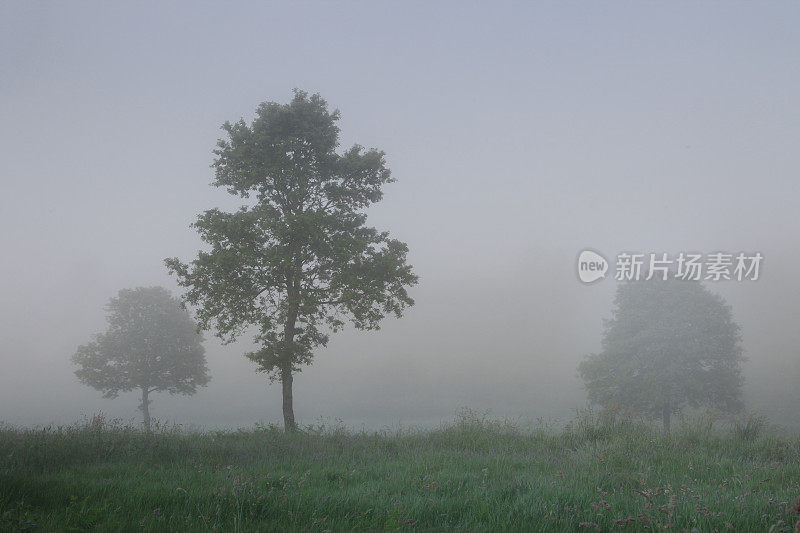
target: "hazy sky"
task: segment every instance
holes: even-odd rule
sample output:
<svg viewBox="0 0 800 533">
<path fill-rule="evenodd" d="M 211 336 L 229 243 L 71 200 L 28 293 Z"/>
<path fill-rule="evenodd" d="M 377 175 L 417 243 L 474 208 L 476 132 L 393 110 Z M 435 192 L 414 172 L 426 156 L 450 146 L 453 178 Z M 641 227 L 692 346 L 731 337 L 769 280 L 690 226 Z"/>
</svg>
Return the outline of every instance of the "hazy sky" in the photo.
<svg viewBox="0 0 800 533">
<path fill-rule="evenodd" d="M 350 425 L 426 424 L 449 418 L 460 405 L 523 418 L 566 417 L 585 401 L 575 367 L 585 354 L 599 349 L 602 319 L 610 314 L 614 280 L 583 286 L 574 273 L 577 253 L 588 246 L 612 256 L 619 251 L 760 251 L 766 256 L 761 281 L 711 285 L 726 297 L 742 327 L 747 355 L 747 401 L 781 423 L 800 426 L 800 303 L 798 214 L 800 155 L 800 4 L 715 2 L 452 3 L 366 2 L 136 4 L 111 6 L 103 2 L 2 2 L 0 14 L 0 420 L 19 424 L 64 423 L 99 410 L 128 419 L 138 417 L 134 395 L 110 401 L 76 381 L 68 357 L 105 326 L 104 303 L 121 288 L 158 284 L 180 292 L 162 264 L 165 257 L 193 258 L 202 243 L 189 225 L 205 208 L 236 208 L 239 200 L 212 186 L 211 153 L 225 120 L 250 119 L 259 101 L 289 102 L 293 87 L 319 93 L 341 112 L 342 147 L 356 143 L 383 149 L 397 182 L 386 187 L 384 201 L 370 211 L 370 223 L 407 242 L 420 283 L 411 293 L 418 303 L 402 320 L 387 320 L 380 332 L 348 331 L 336 337 L 295 380 L 295 413 L 301 422 L 338 417 Z M 209 426 L 280 422 L 280 392 L 241 355 L 252 347 L 248 339 L 223 347 L 212 338 L 206 343 L 213 382 L 192 399 L 156 395 L 152 414 L 182 423 Z"/>
</svg>

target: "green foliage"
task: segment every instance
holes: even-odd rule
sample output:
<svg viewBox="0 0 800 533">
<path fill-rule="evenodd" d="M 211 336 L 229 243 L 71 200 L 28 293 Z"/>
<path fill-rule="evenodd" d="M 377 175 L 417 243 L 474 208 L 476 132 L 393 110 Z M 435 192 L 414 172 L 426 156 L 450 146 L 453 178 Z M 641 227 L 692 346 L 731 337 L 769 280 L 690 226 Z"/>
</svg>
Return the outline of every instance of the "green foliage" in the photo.
<svg viewBox="0 0 800 533">
<path fill-rule="evenodd" d="M 688 433 L 681 426 L 665 436 L 623 413 L 582 411 L 568 430 L 523 430 L 511 423 L 464 409 L 453 424 L 429 431 L 416 430 L 352 433 L 335 426 L 287 434 L 275 428 L 226 432 L 187 433 L 173 427 L 154 430 L 151 434 L 99 417 L 71 427 L 22 429 L 0 426 L 0 530 L 16 531 L 35 526 L 42 531 L 87 530 L 116 531 L 231 531 L 460 530 L 481 531 L 536 530 L 675 530 L 791 531 L 798 518 L 796 506 L 800 490 L 800 439 L 768 433 L 741 440 L 733 429 L 713 428 L 706 423 L 687 421 Z"/>
<path fill-rule="evenodd" d="M 185 300 L 197 308 L 196 315 L 202 329 L 212 329 L 224 342 L 232 342 L 250 326 L 257 327 L 256 342 L 261 348 L 246 355 L 273 379 L 280 377 L 284 387 L 284 422 L 287 429 L 294 429 L 291 388 L 292 373 L 311 363 L 315 348 L 327 345 L 330 332 L 338 332 L 348 320 L 358 329 L 378 329 L 380 321 L 388 315 L 400 317 L 406 307 L 414 304 L 406 289 L 418 281 L 406 259 L 407 245 L 367 225 L 365 209 L 382 198 L 382 186 L 392 181 L 383 152 L 356 145 L 340 154 L 336 150 L 339 144 L 338 111 L 329 112 L 323 98 L 297 90 L 290 104 L 261 103 L 250 126 L 242 120 L 222 125 L 228 137 L 219 141 L 214 166 L 217 186 L 245 199 L 255 196 L 255 203 L 230 214 L 213 208 L 201 214 L 193 225 L 209 248 L 187 265 L 176 258 L 166 259 L 166 265 L 186 290 Z"/>
<path fill-rule="evenodd" d="M 612 319 L 606 321 L 601 353 L 589 355 L 579 366 L 579 372 L 585 383 L 590 401 L 606 407 L 619 406 L 637 413 L 661 416 L 668 422 L 669 415 L 685 407 L 707 406 L 734 412 L 741 408 L 741 389 L 743 381 L 740 366 L 742 355 L 738 325 L 733 320 L 730 308 L 721 298 L 696 282 L 651 280 L 626 283 L 618 287 Z"/>
<path fill-rule="evenodd" d="M 230 214 L 213 208 L 200 215 L 194 226 L 211 249 L 187 265 L 175 258 L 166 260 L 169 270 L 177 275 L 180 284 L 187 288 L 186 301 L 198 307 L 197 316 L 202 328 L 213 328 L 221 340 L 232 341 L 252 324 L 260 328 L 255 338 L 262 348 L 247 355 L 274 378 L 278 369 L 296 371 L 312 360 L 314 347 L 327 345 L 327 330 L 338 332 L 347 316 L 358 329 L 376 329 L 386 314 L 401 315 L 404 308 L 413 303 L 405 288 L 418 280 L 406 262 L 407 245 L 365 225 L 364 209 L 382 198 L 382 185 L 393 181 L 385 164 L 384 153 L 356 146 L 337 154 L 339 111 L 329 112 L 323 98 L 297 90 L 291 104 L 261 103 L 250 126 L 242 120 L 222 126 L 228 138 L 219 141 L 215 154 L 216 185 L 244 198 L 255 195 L 257 202 Z"/>
<path fill-rule="evenodd" d="M 178 300 L 162 287 L 140 287 L 132 290 L 121 290 L 117 297 L 111 299 L 107 307 L 109 327 L 106 333 L 96 335 L 94 341 L 79 347 L 72 360 L 79 368 L 74 372 L 81 382 L 103 392 L 105 397 L 114 399 L 119 393 L 139 389 L 142 395 L 140 407 L 143 413 L 145 429 L 150 429 L 149 394 L 163 391 L 172 394 L 194 394 L 198 386 L 205 386 L 209 381 L 201 335 L 195 323 Z"/>
<path fill-rule="evenodd" d="M 89 498 L 87 497 L 80 500 L 75 496 L 71 496 L 68 504 L 65 509 L 66 520 L 65 521 L 66 530 L 72 532 L 82 532 L 94 530 L 103 519 L 108 511 L 107 506 L 95 506 L 89 503 Z"/>
<path fill-rule="evenodd" d="M 12 531 L 17 532 L 37 530 L 38 525 L 34 517 L 35 510 L 23 500 L 19 500 L 12 503 L 4 502 L 0 502 L 0 531 Z"/>
<path fill-rule="evenodd" d="M 105 397 L 112 398 L 123 392 L 140 389 L 193 395 L 197 387 L 209 383 L 201 335 L 197 331 L 197 327 L 179 301 L 162 287 L 140 287 L 132 290 L 121 290 L 117 297 L 111 299 L 107 307 L 109 328 L 106 333 L 97 335 L 94 341 L 79 347 L 72 360 L 79 368 L 74 372 L 81 382 L 104 392 Z"/>
</svg>

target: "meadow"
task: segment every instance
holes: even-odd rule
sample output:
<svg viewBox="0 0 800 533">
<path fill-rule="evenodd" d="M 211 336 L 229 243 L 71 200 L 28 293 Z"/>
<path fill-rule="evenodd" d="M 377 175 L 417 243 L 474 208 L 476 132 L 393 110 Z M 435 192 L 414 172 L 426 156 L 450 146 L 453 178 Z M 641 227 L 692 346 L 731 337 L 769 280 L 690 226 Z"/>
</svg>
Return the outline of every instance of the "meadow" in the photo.
<svg viewBox="0 0 800 533">
<path fill-rule="evenodd" d="M 800 531 L 800 437 L 770 432 L 757 417 L 737 425 L 723 426 L 699 418 L 677 424 L 668 436 L 642 421 L 585 410 L 564 428 L 540 424 L 528 427 L 465 410 L 450 424 L 431 430 L 349 431 L 340 427 L 313 426 L 291 435 L 271 426 L 246 430 L 190 432 L 177 427 L 157 427 L 151 434 L 99 416 L 72 426 L 29 429 L 0 426 L 0 531 L 441 531 L 609 531 L 613 530 L 724 531 Z"/>
</svg>

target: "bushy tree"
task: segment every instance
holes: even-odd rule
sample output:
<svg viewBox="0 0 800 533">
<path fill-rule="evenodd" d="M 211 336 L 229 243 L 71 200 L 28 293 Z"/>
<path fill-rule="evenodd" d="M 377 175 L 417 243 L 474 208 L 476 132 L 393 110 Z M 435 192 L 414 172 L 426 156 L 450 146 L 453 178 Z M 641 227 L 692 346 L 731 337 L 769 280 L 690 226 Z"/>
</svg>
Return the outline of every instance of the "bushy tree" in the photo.
<svg viewBox="0 0 800 533">
<path fill-rule="evenodd" d="M 140 287 L 121 291 L 107 304 L 109 329 L 104 333 L 96 335 L 93 341 L 79 347 L 71 359 L 79 368 L 74 372 L 81 382 L 103 392 L 105 398 L 114 398 L 121 392 L 140 390 L 144 427 L 150 432 L 150 393 L 165 391 L 174 394 L 194 394 L 199 386 L 205 386 L 209 381 L 202 339 L 196 324 L 177 298 L 172 297 L 168 290 L 161 287 Z"/>
<path fill-rule="evenodd" d="M 605 406 L 618 406 L 638 413 L 661 416 L 665 430 L 669 431 L 671 415 L 684 406 L 711 406 L 727 411 L 735 411 L 741 408 L 741 390 L 743 382 L 740 365 L 743 359 L 738 325 L 734 322 L 730 308 L 719 295 L 712 293 L 699 282 L 655 279 L 648 281 L 633 281 L 618 286 L 612 318 L 606 321 L 601 353 L 589 355 L 579 366 L 579 372 L 585 383 L 590 401 Z"/>
<path fill-rule="evenodd" d="M 329 112 L 323 98 L 297 90 L 290 104 L 261 103 L 250 126 L 242 120 L 222 125 L 228 137 L 219 141 L 214 165 L 217 186 L 243 198 L 254 196 L 256 201 L 230 214 L 214 208 L 201 214 L 193 225 L 211 249 L 202 252 L 188 265 L 175 258 L 165 261 L 187 292 L 184 298 L 197 308 L 197 319 L 203 328 L 212 328 L 224 342 L 232 342 L 250 326 L 256 326 L 257 351 L 246 354 L 264 372 L 282 383 L 284 425 L 287 430 L 295 429 L 292 389 L 293 374 L 311 362 L 315 348 L 326 345 L 329 332 L 338 332 L 348 318 L 357 329 L 376 329 L 387 313 L 399 317 L 407 306 L 414 305 L 406 290 L 418 280 L 406 261 L 407 245 L 365 225 L 365 208 L 382 199 L 382 186 L 392 181 L 382 152 L 356 145 L 340 154 L 336 151 L 339 143 L 338 111 Z"/>
</svg>

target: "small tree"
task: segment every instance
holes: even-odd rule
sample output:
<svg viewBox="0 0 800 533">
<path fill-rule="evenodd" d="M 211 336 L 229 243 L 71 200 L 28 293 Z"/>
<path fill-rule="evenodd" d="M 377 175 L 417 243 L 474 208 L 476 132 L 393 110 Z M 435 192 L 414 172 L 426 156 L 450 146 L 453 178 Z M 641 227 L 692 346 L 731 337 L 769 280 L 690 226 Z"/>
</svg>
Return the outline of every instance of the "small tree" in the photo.
<svg viewBox="0 0 800 533">
<path fill-rule="evenodd" d="M 202 339 L 195 323 L 178 300 L 162 287 L 140 287 L 132 290 L 120 290 L 117 297 L 111 298 L 107 307 L 109 328 L 106 333 L 96 335 L 94 341 L 79 347 L 71 360 L 80 367 L 74 372 L 81 382 L 103 392 L 105 398 L 115 398 L 119 393 L 139 389 L 141 393 L 141 410 L 146 431 L 150 431 L 149 395 L 154 392 L 166 391 L 172 394 L 194 394 L 198 386 L 205 386 L 209 381 Z"/>
<path fill-rule="evenodd" d="M 251 126 L 242 121 L 222 125 L 228 138 L 219 141 L 215 159 L 216 185 L 244 198 L 255 195 L 256 203 L 229 214 L 213 208 L 200 215 L 194 226 L 210 248 L 187 265 L 174 258 L 165 263 L 187 290 L 186 300 L 198 307 L 197 318 L 203 328 L 213 328 L 224 342 L 233 342 L 249 325 L 259 328 L 255 338 L 261 349 L 246 355 L 264 372 L 282 383 L 284 425 L 287 431 L 295 428 L 292 390 L 293 374 L 312 361 L 314 348 L 327 345 L 328 332 L 337 332 L 348 318 L 358 329 L 376 329 L 387 313 L 400 317 L 405 307 L 414 304 L 405 289 L 418 281 L 406 261 L 407 245 L 365 225 L 365 209 L 382 198 L 382 186 L 392 181 L 382 152 L 355 146 L 338 154 L 338 111 L 329 112 L 322 97 L 296 90 L 291 104 L 261 103 Z"/>
<path fill-rule="evenodd" d="M 741 390 L 743 382 L 740 365 L 743 359 L 738 326 L 733 320 L 730 308 L 721 297 L 709 291 L 697 281 L 655 280 L 622 283 L 617 290 L 612 318 L 606 321 L 601 353 L 588 356 L 579 366 L 579 372 L 585 383 L 590 401 L 605 406 L 615 405 L 639 413 L 661 417 L 665 431 L 669 431 L 671 415 L 684 406 L 696 407 L 702 405 L 733 411 L 741 409 Z"/>
</svg>

